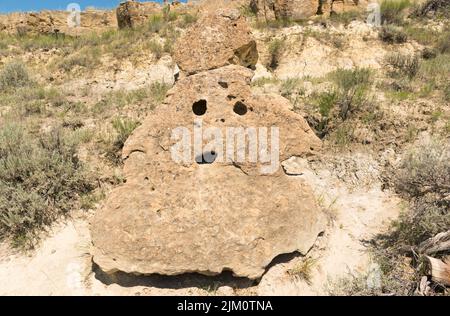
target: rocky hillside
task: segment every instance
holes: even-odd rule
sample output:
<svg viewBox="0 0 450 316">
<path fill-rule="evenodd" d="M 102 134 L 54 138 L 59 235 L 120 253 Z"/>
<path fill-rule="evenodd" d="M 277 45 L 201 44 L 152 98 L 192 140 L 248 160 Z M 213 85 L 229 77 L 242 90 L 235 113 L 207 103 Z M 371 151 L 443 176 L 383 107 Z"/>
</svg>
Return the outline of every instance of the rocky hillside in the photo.
<svg viewBox="0 0 450 316">
<path fill-rule="evenodd" d="M 129 1 L 110 11 L 89 10 L 82 12 L 80 27 L 67 27 L 67 12 L 47 12 L 0 15 L 0 249 L 0 294 L 241 295 L 448 295 L 450 211 L 450 7 L 446 0 L 380 0 L 381 26 L 367 24 L 367 1 L 226 0 L 165 4 Z M 198 117 L 208 127 L 278 126 L 280 131 L 279 169 L 271 175 L 260 175 L 261 164 L 217 160 L 216 149 L 198 153 L 201 159 L 180 165 L 171 160 L 170 149 L 174 142 L 169 132 L 177 126 L 191 126 Z M 43 278 L 34 271 L 45 271 Z"/>
</svg>

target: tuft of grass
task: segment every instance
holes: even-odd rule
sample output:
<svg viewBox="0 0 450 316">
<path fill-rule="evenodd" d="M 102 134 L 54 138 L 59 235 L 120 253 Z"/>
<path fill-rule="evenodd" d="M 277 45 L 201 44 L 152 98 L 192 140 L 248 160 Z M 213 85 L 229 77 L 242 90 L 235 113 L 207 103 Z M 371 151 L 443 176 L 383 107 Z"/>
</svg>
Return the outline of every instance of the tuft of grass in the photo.
<svg viewBox="0 0 450 316">
<path fill-rule="evenodd" d="M 148 43 L 148 47 L 152 53 L 155 57 L 155 58 L 159 60 L 162 56 L 164 51 L 164 47 L 157 41 L 156 40 L 152 40 Z"/>
<path fill-rule="evenodd" d="M 16 246 L 29 247 L 33 245 L 39 232 L 59 217 L 69 212 L 74 206 L 79 196 L 88 192 L 92 189 L 88 174 L 76 154 L 77 144 L 60 129 L 55 130 L 35 136 L 29 133 L 23 126 L 15 124 L 7 124 L 0 129 L 0 238 L 11 237 Z"/>
<path fill-rule="evenodd" d="M 267 64 L 268 68 L 269 68 L 273 70 L 277 68 L 280 62 L 281 57 L 286 47 L 285 39 L 273 38 L 269 43 L 268 47 L 268 51 L 270 55 L 270 60 L 268 66 Z"/>
<path fill-rule="evenodd" d="M 182 28 L 186 28 L 195 23 L 198 21 L 198 16 L 197 14 L 193 14 L 187 13 L 183 15 L 182 16 L 181 20 L 178 24 L 179 27 Z"/>
<path fill-rule="evenodd" d="M 307 284 L 311 284 L 311 281 L 313 269 L 316 264 L 317 261 L 311 258 L 306 258 L 301 261 L 301 262 L 297 264 L 292 268 L 287 271 L 289 275 L 299 279 L 304 280 Z"/>
<path fill-rule="evenodd" d="M 59 62 L 58 67 L 66 72 L 71 72 L 74 68 L 79 67 L 90 69 L 98 65 L 100 61 L 99 57 L 101 52 L 97 49 L 84 49 L 79 52 L 66 58 Z"/>
<path fill-rule="evenodd" d="M 400 27 L 392 25 L 385 25 L 380 29 L 379 34 L 379 38 L 384 42 L 391 44 L 397 43 L 398 44 L 404 43 L 407 41 L 408 37 L 407 33 Z"/>
<path fill-rule="evenodd" d="M 336 23 L 340 24 L 344 24 L 345 26 L 349 25 L 352 21 L 361 20 L 363 19 L 361 13 L 357 11 L 348 11 L 339 13 L 333 12 L 330 16 L 330 21 Z"/>
<path fill-rule="evenodd" d="M 14 89 L 27 86 L 31 83 L 30 77 L 28 71 L 25 66 L 22 62 L 12 62 L 5 65 L 0 71 L 0 92 L 5 91 L 10 89 Z"/>
<path fill-rule="evenodd" d="M 386 24 L 397 24 L 401 23 L 404 16 L 404 12 L 411 4 L 410 0 L 383 0 L 380 6 L 380 10 L 382 18 L 382 22 Z"/>
<path fill-rule="evenodd" d="M 154 82 L 150 87 L 150 94 L 153 100 L 158 104 L 164 101 L 166 95 L 168 90 L 169 90 L 169 85 L 159 82 Z"/>
<path fill-rule="evenodd" d="M 107 157 L 112 161 L 118 165 L 121 161 L 121 151 L 124 146 L 126 141 L 133 132 L 140 124 L 140 122 L 127 118 L 122 118 L 118 117 L 118 118 L 113 119 L 112 124 L 114 130 L 116 134 L 111 144 L 108 145 L 107 152 Z"/>
</svg>

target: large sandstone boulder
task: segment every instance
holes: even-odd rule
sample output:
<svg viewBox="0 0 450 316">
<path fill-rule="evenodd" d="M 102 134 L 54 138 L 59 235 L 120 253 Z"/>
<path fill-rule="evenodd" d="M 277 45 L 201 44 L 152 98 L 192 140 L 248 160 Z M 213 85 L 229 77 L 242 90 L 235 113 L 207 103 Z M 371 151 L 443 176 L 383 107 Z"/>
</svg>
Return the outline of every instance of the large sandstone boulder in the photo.
<svg viewBox="0 0 450 316">
<path fill-rule="evenodd" d="M 298 20 L 308 18 L 317 14 L 319 7 L 319 0 L 275 0 L 274 11 L 276 18 L 281 20 L 286 19 Z"/>
<path fill-rule="evenodd" d="M 228 270 L 239 276 L 255 279 L 261 277 L 267 266 L 277 255 L 298 251 L 304 254 L 312 247 L 319 233 L 325 229 L 326 217 L 317 206 L 310 188 L 300 179 L 287 176 L 279 166 L 271 174 L 261 174 L 262 163 L 240 162 L 234 155 L 232 160 L 204 160 L 205 152 L 200 152 L 201 160 L 193 147 L 189 161 L 177 162 L 172 159 L 171 152 L 178 140 L 172 137 L 172 130 L 177 127 L 184 127 L 191 131 L 202 123 L 204 132 L 208 127 L 218 127 L 224 136 L 228 127 L 279 127 L 279 157 L 281 162 L 292 156 L 308 157 L 322 145 L 301 116 L 288 110 L 288 101 L 279 95 L 254 95 L 249 87 L 253 71 L 237 65 L 230 65 L 219 69 L 207 71 L 181 79 L 169 92 L 165 102 L 156 109 L 130 137 L 123 150 L 125 183 L 111 193 L 103 208 L 97 212 L 92 224 L 93 260 L 106 272 L 124 271 L 129 273 L 174 275 L 191 272 L 213 275 Z"/>
<path fill-rule="evenodd" d="M 160 13 L 162 8 L 160 4 L 153 2 L 147 2 L 143 3 L 133 0 L 129 0 L 124 2 L 120 3 L 116 10 L 118 26 L 120 29 L 125 28 L 133 28 L 144 24 L 151 15 L 156 13 Z"/>
<path fill-rule="evenodd" d="M 251 37 L 250 30 L 244 18 L 240 14 L 238 10 L 232 9 L 226 9 L 207 14 L 200 18 L 177 42 L 175 46 L 175 60 L 178 64 L 181 70 L 186 72 L 188 75 L 207 70 L 214 69 L 231 64 L 235 64 L 251 68 L 255 66 L 258 59 L 258 54 L 255 41 Z"/>
<path fill-rule="evenodd" d="M 251 0 L 250 3 L 250 9 L 251 9 L 253 13 L 255 13 L 258 18 L 263 18 L 267 20 L 271 20 L 275 19 L 275 0 Z"/>
</svg>

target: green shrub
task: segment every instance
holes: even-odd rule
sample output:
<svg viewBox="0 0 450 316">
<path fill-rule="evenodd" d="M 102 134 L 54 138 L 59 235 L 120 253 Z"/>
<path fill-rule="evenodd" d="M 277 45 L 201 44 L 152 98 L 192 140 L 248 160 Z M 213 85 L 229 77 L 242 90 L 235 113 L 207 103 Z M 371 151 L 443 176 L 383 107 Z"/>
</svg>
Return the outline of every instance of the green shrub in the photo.
<svg viewBox="0 0 450 316">
<path fill-rule="evenodd" d="M 366 103 L 367 99 L 367 93 L 372 75 L 371 71 L 366 68 L 356 68 L 354 69 L 339 69 L 331 73 L 330 76 L 335 83 L 337 87 L 339 111 L 339 115 L 342 120 L 345 120 L 349 114 Z"/>
<path fill-rule="evenodd" d="M 386 60 L 387 64 L 394 68 L 390 73 L 394 76 L 407 76 L 408 78 L 412 78 L 416 76 L 419 70 L 420 66 L 420 61 L 418 56 L 398 53 L 394 53 L 386 56 Z"/>
<path fill-rule="evenodd" d="M 139 122 L 129 119 L 115 118 L 112 123 L 113 127 L 117 133 L 117 137 L 115 143 L 116 148 L 122 149 L 125 143 L 125 142 L 132 133 L 140 124 Z"/>
<path fill-rule="evenodd" d="M 81 51 L 64 59 L 58 64 L 58 68 L 68 72 L 72 71 L 76 67 L 82 67 L 88 69 L 95 67 L 99 63 L 99 59 L 100 51 L 95 49 L 94 50 L 90 49 L 85 49 Z"/>
<path fill-rule="evenodd" d="M 155 40 L 151 40 L 148 44 L 148 46 L 150 50 L 155 57 L 155 58 L 159 60 L 162 56 L 164 51 L 164 47 L 157 41 Z"/>
<path fill-rule="evenodd" d="M 331 111 L 336 104 L 338 100 L 338 96 L 336 92 L 334 91 L 330 91 L 332 92 L 326 92 L 319 94 L 316 103 L 319 109 L 319 112 L 323 118 L 328 118 L 330 115 Z"/>
<path fill-rule="evenodd" d="M 420 197 L 429 193 L 438 194 L 443 199 L 450 194 L 450 144 L 445 140 L 431 139 L 433 140 L 425 140 L 420 143 L 417 148 L 414 148 L 407 153 L 403 159 L 402 164 L 396 174 L 396 187 L 400 192 L 404 192 L 413 197 Z"/>
<path fill-rule="evenodd" d="M 163 16 L 159 14 L 153 14 L 149 19 L 147 25 L 147 30 L 151 32 L 152 33 L 157 33 L 161 31 L 166 25 L 166 21 L 165 21 Z"/>
<path fill-rule="evenodd" d="M 450 52 L 450 29 L 448 29 L 439 35 L 436 45 L 436 48 L 440 53 L 445 54 L 449 54 Z"/>
<path fill-rule="evenodd" d="M 270 55 L 270 60 L 268 66 L 268 67 L 272 69 L 276 69 L 279 65 L 280 59 L 285 49 L 286 44 L 284 39 L 275 38 L 270 41 L 270 42 L 268 46 L 268 51 Z"/>
<path fill-rule="evenodd" d="M 111 144 L 108 145 L 107 152 L 107 157 L 117 164 L 121 163 L 121 151 L 123 148 L 126 141 L 132 133 L 140 124 L 140 123 L 134 120 L 127 118 L 116 118 L 112 121 L 112 125 L 116 134 Z"/>
<path fill-rule="evenodd" d="M 411 295 L 420 280 L 420 261 L 413 261 L 415 272 L 399 277 L 400 273 L 396 272 L 396 266 L 403 260 L 400 256 L 407 255 L 413 256 L 422 242 L 442 232 L 446 232 L 450 226 L 450 202 L 447 198 L 450 194 L 450 145 L 447 139 L 425 138 L 405 153 L 400 165 L 394 172 L 394 186 L 398 193 L 411 199 L 408 209 L 404 210 L 398 219 L 394 221 L 389 231 L 385 234 L 378 235 L 375 241 L 375 252 L 377 257 L 383 261 L 385 275 L 391 279 L 398 279 L 404 284 L 411 284 L 408 290 Z M 438 254 L 434 255 L 438 257 L 448 255 L 448 251 Z"/>
<path fill-rule="evenodd" d="M 404 43 L 407 41 L 408 37 L 406 33 L 402 28 L 392 25 L 385 25 L 380 29 L 379 34 L 379 38 L 384 42 L 391 44 L 396 43 L 401 44 L 399 43 Z"/>
<path fill-rule="evenodd" d="M 19 62 L 12 62 L 5 65 L 0 71 L 0 91 L 8 90 L 9 89 L 13 89 L 21 87 L 28 86 L 31 82 L 28 71 L 23 63 Z"/>
<path fill-rule="evenodd" d="M 165 98 L 165 97 L 170 86 L 167 84 L 159 82 L 154 82 L 150 87 L 150 94 L 153 100 L 158 104 L 162 102 Z"/>
<path fill-rule="evenodd" d="M 198 21 L 198 17 L 195 13 L 195 15 L 187 13 L 182 16 L 181 22 L 178 23 L 179 27 L 184 28 L 186 28 L 192 24 L 193 24 Z"/>
<path fill-rule="evenodd" d="M 383 0 L 381 3 L 380 10 L 382 18 L 383 23 L 387 24 L 394 23 L 401 23 L 405 9 L 409 7 L 412 3 L 408 0 Z"/>
<path fill-rule="evenodd" d="M 88 176 L 76 154 L 76 145 L 60 129 L 35 137 L 27 132 L 23 126 L 11 124 L 0 128 L 0 237 L 12 237 L 19 246 L 31 246 L 39 230 L 52 223 L 55 219 L 71 210 L 80 194 L 86 193 L 92 189 Z"/>
<path fill-rule="evenodd" d="M 330 16 L 331 21 L 336 23 L 343 24 L 346 26 L 352 22 L 353 21 L 362 19 L 361 13 L 357 11 L 349 11 L 345 12 L 337 13 L 333 12 Z"/>
</svg>

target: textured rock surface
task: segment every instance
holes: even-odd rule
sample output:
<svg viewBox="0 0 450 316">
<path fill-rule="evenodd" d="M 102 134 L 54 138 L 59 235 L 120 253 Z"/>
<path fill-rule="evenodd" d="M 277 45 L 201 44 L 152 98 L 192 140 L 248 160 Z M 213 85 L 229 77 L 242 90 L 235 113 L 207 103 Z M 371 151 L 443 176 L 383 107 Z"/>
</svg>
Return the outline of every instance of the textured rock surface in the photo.
<svg viewBox="0 0 450 316">
<path fill-rule="evenodd" d="M 264 18 L 267 20 L 279 19 L 277 20 L 290 19 L 295 20 L 308 18 L 317 14 L 321 15 L 323 14 L 327 16 L 332 12 L 337 13 L 361 9 L 365 9 L 368 3 L 368 0 L 299 0 L 250 0 L 249 4 L 252 11 L 256 14 L 258 18 Z"/>
<path fill-rule="evenodd" d="M 95 10 L 92 9 L 81 12 L 80 27 L 69 27 L 67 21 L 70 13 L 63 11 L 43 11 L 35 13 L 22 13 L 0 14 L 0 31 L 12 34 L 53 34 L 57 32 L 72 35 L 79 35 L 83 33 L 91 33 L 94 31 L 103 31 L 117 27 L 116 17 L 113 10 Z"/>
<path fill-rule="evenodd" d="M 319 0 L 275 0 L 275 5 L 274 7 L 276 19 L 291 19 L 295 20 L 308 18 L 316 14 L 318 10 L 319 6 Z"/>
<path fill-rule="evenodd" d="M 264 18 L 267 20 L 273 20 L 275 17 L 275 0 L 251 0 L 250 3 L 250 7 L 252 11 L 256 14 L 258 18 Z"/>
<path fill-rule="evenodd" d="M 169 91 L 166 101 L 154 111 L 133 134 L 127 142 L 123 152 L 126 183 L 112 192 L 104 207 L 98 211 L 92 224 L 93 252 L 94 261 L 106 272 L 122 271 L 141 274 L 155 273 L 173 275 L 189 272 L 197 272 L 205 274 L 217 274 L 225 270 L 231 270 L 235 275 L 256 278 L 262 275 L 266 266 L 279 254 L 296 251 L 307 252 L 325 226 L 325 217 L 316 205 L 311 191 L 307 185 L 300 180 L 286 176 L 281 169 L 270 175 L 261 175 L 257 164 L 233 162 L 215 162 L 211 164 L 198 164 L 194 161 L 180 165 L 171 159 L 170 147 L 178 140 L 171 139 L 171 129 L 182 125 L 192 131 L 194 120 L 199 117 L 193 113 L 193 104 L 200 100 L 207 100 L 207 111 L 202 117 L 204 130 L 208 127 L 264 127 L 276 126 L 280 127 L 280 160 L 294 156 L 309 156 L 322 145 L 302 117 L 286 109 L 287 100 L 277 95 L 253 95 L 250 89 L 252 71 L 240 66 L 231 65 L 219 69 L 200 73 L 181 80 Z M 244 115 L 238 115 L 232 109 L 237 102 L 243 102 L 248 110 Z"/>
<path fill-rule="evenodd" d="M 254 67 L 258 59 L 258 54 L 255 41 L 250 37 L 250 30 L 245 20 L 240 14 L 238 10 L 230 9 L 224 9 L 212 13 L 206 14 L 189 29 L 186 34 L 177 41 L 175 49 L 175 60 L 178 64 L 180 68 L 188 74 L 194 74 L 203 71 L 217 68 L 231 64 L 237 64 L 246 67 Z"/>
<path fill-rule="evenodd" d="M 121 2 L 116 10 L 117 20 L 119 28 L 125 28 L 127 27 L 132 28 L 143 24 L 151 14 L 159 13 L 161 11 L 161 7 L 159 4 L 152 2 L 143 3 L 131 0 L 132 1 Z"/>
</svg>

